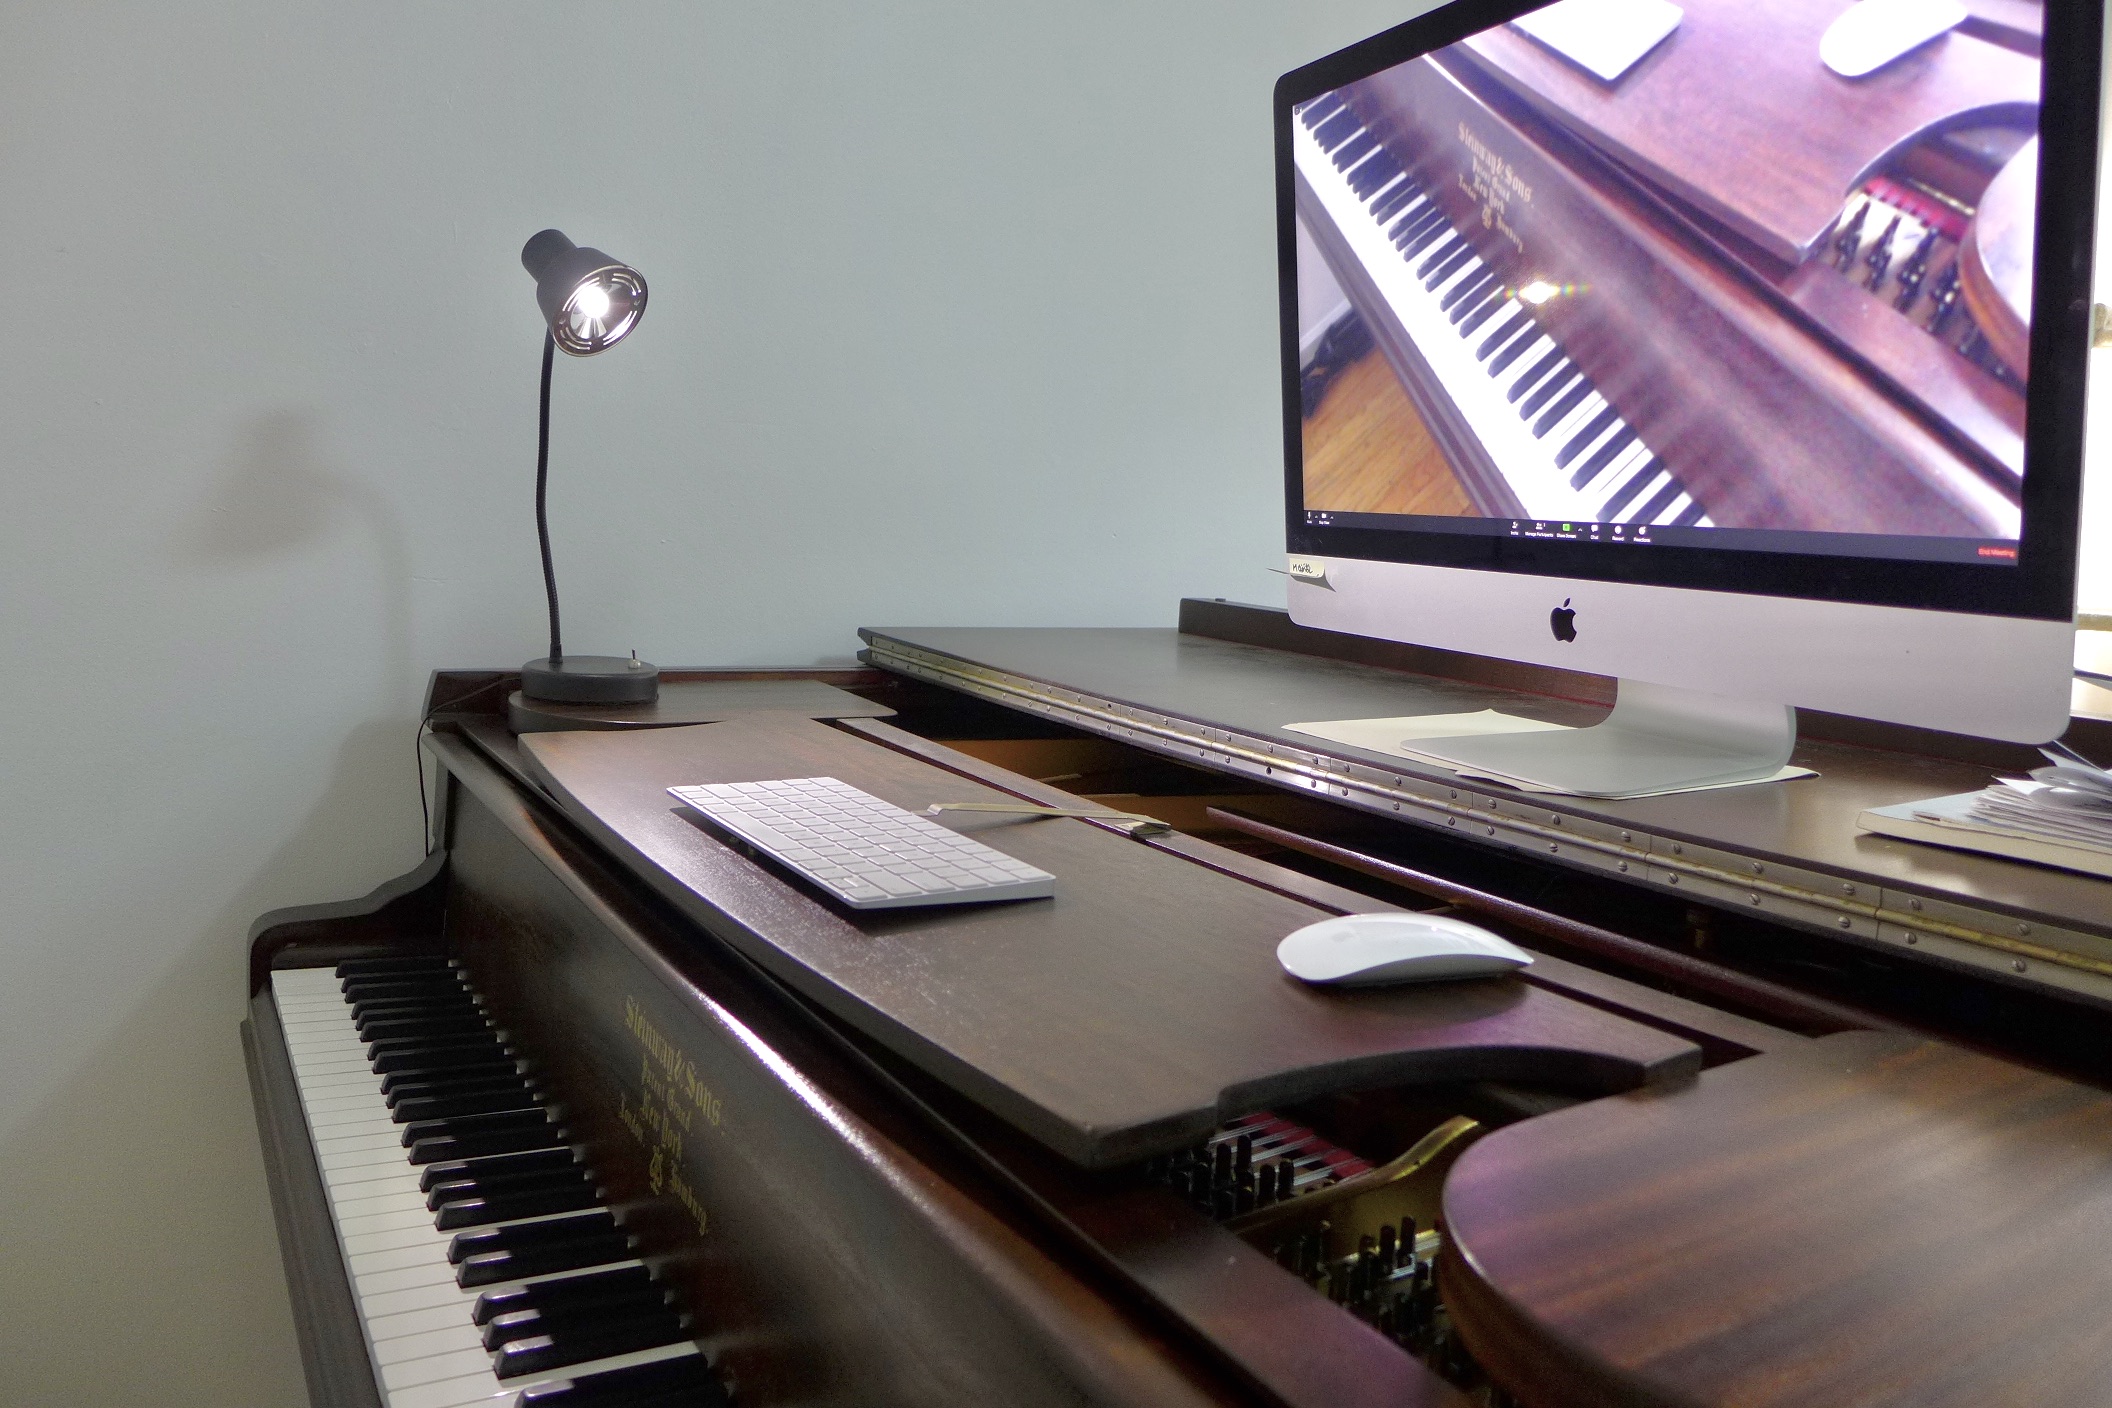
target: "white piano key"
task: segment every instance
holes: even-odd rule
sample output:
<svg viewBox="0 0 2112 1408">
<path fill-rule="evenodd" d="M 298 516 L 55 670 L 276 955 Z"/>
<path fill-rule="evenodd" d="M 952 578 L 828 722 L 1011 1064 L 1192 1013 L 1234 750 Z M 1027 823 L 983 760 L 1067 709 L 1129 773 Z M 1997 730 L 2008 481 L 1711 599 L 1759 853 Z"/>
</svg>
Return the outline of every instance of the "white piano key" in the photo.
<svg viewBox="0 0 2112 1408">
<path fill-rule="evenodd" d="M 452 1279 L 453 1267 L 447 1263 L 445 1253 L 450 1234 L 430 1233 L 408 1244 L 372 1250 L 347 1250 L 347 1266 L 357 1283 L 372 1277 L 413 1269 L 443 1270 Z"/>
<path fill-rule="evenodd" d="M 455 1354 L 472 1351 L 483 1356 L 488 1365 L 490 1352 L 483 1348 L 480 1331 L 459 1308 L 450 1312 L 451 1324 L 412 1334 L 393 1337 L 373 1336 L 374 1359 L 386 1372 L 389 1366 L 438 1355 Z"/>
<path fill-rule="evenodd" d="M 476 1329 L 470 1317 L 472 1302 L 452 1300 L 443 1304 L 389 1314 L 366 1316 L 364 1321 L 378 1356 L 382 1346 L 390 1340 L 413 1337 L 433 1331 L 455 1329 L 466 1326 Z"/>
<path fill-rule="evenodd" d="M 327 1111 L 312 1115 L 309 1121 L 311 1132 L 318 1142 L 343 1140 L 372 1135 L 388 1135 L 400 1141 L 404 1127 L 393 1119 L 391 1112 L 377 1099 L 364 1109 Z"/>
<path fill-rule="evenodd" d="M 364 1276 L 352 1275 L 355 1295 L 361 1299 L 394 1291 L 437 1285 L 456 1287 L 453 1267 L 446 1264 L 444 1258 L 436 1263 L 429 1261 L 425 1264 L 377 1271 Z"/>
<path fill-rule="evenodd" d="M 414 1179 L 407 1183 L 391 1183 L 365 1194 L 359 1192 L 363 1185 L 351 1185 L 344 1190 L 346 1195 L 334 1201 L 333 1210 L 342 1221 L 340 1226 L 348 1228 L 364 1218 L 382 1216 L 421 1216 L 430 1221 L 434 1213 L 427 1207 L 424 1193 L 418 1189 Z"/>
<path fill-rule="evenodd" d="M 477 1343 L 469 1347 L 397 1361 L 382 1366 L 383 1387 L 393 1395 L 395 1390 L 465 1376 L 473 1376 L 481 1372 L 496 1386 L 498 1381 L 492 1371 L 490 1352 Z"/>
<path fill-rule="evenodd" d="M 372 1253 L 412 1247 L 430 1250 L 436 1244 L 444 1250 L 453 1233 L 436 1231 L 432 1213 L 427 1213 L 422 1221 L 355 1232 L 343 1221 L 339 1226 L 343 1245 L 347 1253 L 357 1258 Z"/>
<path fill-rule="evenodd" d="M 341 1203 L 336 1209 L 338 1231 L 348 1245 L 356 1238 L 411 1228 L 429 1231 L 434 1227 L 434 1213 L 421 1201 L 411 1205 L 407 1200 L 404 1205 L 391 1209 L 382 1209 L 369 1213 L 347 1212 Z"/>
<path fill-rule="evenodd" d="M 401 1141 L 401 1127 L 386 1122 L 380 1130 L 362 1130 L 344 1137 L 319 1137 L 314 1140 L 318 1160 L 325 1171 L 369 1165 L 386 1161 L 391 1158 L 401 1161 L 405 1158 L 405 1147 Z M 324 1130 L 320 1134 L 328 1136 L 330 1131 Z"/>
</svg>

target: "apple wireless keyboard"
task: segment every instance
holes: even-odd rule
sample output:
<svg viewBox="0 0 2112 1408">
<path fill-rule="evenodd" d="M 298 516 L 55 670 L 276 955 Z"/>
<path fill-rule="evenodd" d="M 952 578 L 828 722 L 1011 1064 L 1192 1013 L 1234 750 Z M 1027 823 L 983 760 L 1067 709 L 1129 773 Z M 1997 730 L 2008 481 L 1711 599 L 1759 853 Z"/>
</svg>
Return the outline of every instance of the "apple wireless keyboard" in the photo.
<svg viewBox="0 0 2112 1408">
<path fill-rule="evenodd" d="M 1048 897 L 1053 894 L 1054 876 L 831 777 L 669 787 L 673 796 L 850 907 L 861 910 Z"/>
</svg>

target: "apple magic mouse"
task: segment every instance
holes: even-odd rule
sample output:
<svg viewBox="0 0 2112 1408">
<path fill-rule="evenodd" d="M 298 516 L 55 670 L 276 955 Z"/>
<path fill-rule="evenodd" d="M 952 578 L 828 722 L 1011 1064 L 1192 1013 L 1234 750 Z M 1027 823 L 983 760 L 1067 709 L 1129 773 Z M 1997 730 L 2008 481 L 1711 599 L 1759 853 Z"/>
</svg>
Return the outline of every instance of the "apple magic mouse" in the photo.
<svg viewBox="0 0 2112 1408">
<path fill-rule="evenodd" d="M 1367 985 L 1476 977 L 1513 971 L 1532 963 L 1531 955 L 1477 925 L 1444 915 L 1398 912 L 1344 915 L 1305 926 L 1284 938 L 1277 947 L 1278 960 L 1287 973 L 1312 984 Z"/>
</svg>

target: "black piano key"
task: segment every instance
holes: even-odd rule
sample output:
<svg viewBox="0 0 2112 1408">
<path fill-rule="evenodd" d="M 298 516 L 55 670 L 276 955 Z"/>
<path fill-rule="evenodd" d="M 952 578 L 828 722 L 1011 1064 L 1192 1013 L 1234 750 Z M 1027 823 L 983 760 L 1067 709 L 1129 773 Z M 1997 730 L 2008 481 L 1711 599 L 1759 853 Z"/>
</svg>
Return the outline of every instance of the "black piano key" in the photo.
<svg viewBox="0 0 2112 1408">
<path fill-rule="evenodd" d="M 1464 280 L 1447 293 L 1440 303 L 1441 310 L 1451 313 L 1469 300 L 1477 301 L 1496 284 L 1496 276 L 1493 269 L 1485 269 L 1472 279 Z"/>
<path fill-rule="evenodd" d="M 1637 438 L 1635 430 L 1625 426 L 1580 465 L 1571 478 L 1572 487 L 1580 489 L 1592 482 L 1608 465 L 1625 453 Z"/>
<path fill-rule="evenodd" d="M 1418 223 L 1413 234 L 1405 239 L 1396 240 L 1403 258 L 1411 263 L 1426 251 L 1433 251 L 1440 242 L 1457 238 L 1447 221 L 1434 211 L 1427 221 Z"/>
<path fill-rule="evenodd" d="M 1451 278 L 1474 257 L 1473 249 L 1467 241 L 1460 239 L 1451 253 L 1442 256 L 1435 254 L 1425 260 L 1419 271 L 1426 289 L 1433 291 L 1447 280 Z"/>
<path fill-rule="evenodd" d="M 348 980 L 341 989 L 347 1002 L 356 1006 L 368 1002 L 405 1001 L 423 1001 L 437 998 L 470 997 L 472 990 L 455 978 L 449 977 L 415 981 L 395 980 Z"/>
<path fill-rule="evenodd" d="M 1314 139 L 1324 152 L 1330 152 L 1358 132 L 1363 126 L 1353 112 L 1345 108 L 1313 129 Z"/>
<path fill-rule="evenodd" d="M 1593 389 L 1588 379 L 1579 375 L 1575 383 L 1551 403 L 1533 424 L 1532 429 L 1535 437 L 1543 437 L 1591 395 Z"/>
<path fill-rule="evenodd" d="M 424 1081 L 402 1082 L 384 1091 L 385 1103 L 393 1110 L 405 1100 L 487 1094 L 507 1090 L 515 1090 L 532 1094 L 540 1088 L 537 1083 L 513 1070 L 502 1068 L 480 1068 L 458 1075 L 451 1073 Z"/>
<path fill-rule="evenodd" d="M 1300 111 L 1300 120 L 1309 128 L 1315 128 L 1342 109 L 1343 101 L 1339 93 L 1330 92 L 1306 104 Z"/>
<path fill-rule="evenodd" d="M 1530 392 L 1560 365 L 1566 365 L 1566 359 L 1558 345 L 1550 349 L 1510 386 L 1506 397 L 1515 404 Z M 1521 415 L 1528 414 L 1521 409 Z"/>
<path fill-rule="evenodd" d="M 1476 350 L 1478 360 L 1490 361 L 1489 371 L 1491 375 L 1499 374 L 1530 342 L 1520 341 L 1537 328 L 1525 306 L 1514 303 L 1503 320 L 1484 340 Z M 1499 353 L 1508 354 L 1491 361 L 1492 356 Z M 1515 341 L 1519 343 L 1515 348 L 1511 344 Z"/>
<path fill-rule="evenodd" d="M 1350 173 L 1348 183 L 1355 194 L 1368 203 L 1371 197 L 1401 174 L 1402 168 L 1391 154 L 1380 147 Z"/>
<path fill-rule="evenodd" d="M 1377 146 L 1376 136 L 1367 130 L 1361 132 L 1329 153 L 1330 159 L 1338 170 L 1346 172 Z"/>
<path fill-rule="evenodd" d="M 435 1228 L 442 1231 L 486 1226 L 493 1223 L 590 1209 L 598 1205 L 599 1192 L 592 1184 L 582 1183 L 571 1186 L 531 1187 L 491 1191 L 479 1196 L 445 1202 L 436 1210 Z"/>
<path fill-rule="evenodd" d="M 487 1036 L 479 1039 L 444 1041 L 395 1041 L 371 1044 L 369 1050 L 370 1065 L 376 1074 L 385 1075 L 398 1071 L 420 1069 L 443 1069 L 458 1063 L 464 1066 L 489 1062 L 512 1054 L 496 1036 Z"/>
<path fill-rule="evenodd" d="M 480 1114 L 508 1112 L 536 1108 L 538 1099 L 534 1092 L 524 1089 L 496 1088 L 450 1095 L 418 1096 L 398 1102 L 392 1110 L 392 1120 L 404 1124 L 419 1123 Z"/>
<path fill-rule="evenodd" d="M 520 1393 L 520 1408 L 679 1408 L 723 1408 L 731 1401 L 701 1354 L 531 1386 Z"/>
<path fill-rule="evenodd" d="M 1688 507 L 1675 518 L 1671 526 L 1682 527 L 1695 526 L 1705 514 L 1705 508 L 1697 501 L 1691 501 Z"/>
<path fill-rule="evenodd" d="M 523 1063 L 503 1055 L 488 1061 L 460 1064 L 451 1062 L 427 1067 L 414 1066 L 391 1071 L 382 1077 L 381 1089 L 385 1095 L 416 1086 L 469 1081 L 486 1078 L 494 1079 L 522 1075 Z"/>
<path fill-rule="evenodd" d="M 572 1330 L 633 1317 L 659 1319 L 671 1329 L 682 1329 L 684 1318 L 667 1288 L 656 1281 L 590 1296 L 513 1309 L 494 1315 L 483 1327 L 481 1338 L 486 1349 L 495 1349 L 507 1342 L 543 1334 L 562 1338 Z M 571 1279 L 590 1279 L 602 1273 L 587 1273 Z"/>
<path fill-rule="evenodd" d="M 491 1132 L 538 1128 L 551 1122 L 549 1112 L 540 1106 L 529 1108 L 416 1121 L 407 1124 L 403 1134 L 405 1147 L 422 1139 L 446 1136 L 460 1137 Z"/>
<path fill-rule="evenodd" d="M 1383 227 L 1421 194 L 1421 187 L 1410 177 L 1400 182 L 1382 194 L 1371 208 L 1371 213 L 1376 224 Z"/>
<path fill-rule="evenodd" d="M 1485 323 L 1499 312 L 1513 304 L 1508 290 L 1500 285 L 1494 292 L 1483 299 L 1477 307 L 1467 313 L 1465 317 L 1458 320 L 1461 338 L 1470 337 Z"/>
<path fill-rule="evenodd" d="M 541 1148 L 457 1161 L 437 1161 L 421 1171 L 420 1190 L 427 1193 L 441 1183 L 533 1169 L 558 1169 L 580 1166 L 578 1159 L 569 1148 Z"/>
<path fill-rule="evenodd" d="M 390 1039 L 424 1037 L 437 1038 L 468 1037 L 495 1030 L 481 1013 L 472 1012 L 467 1014 L 383 1015 L 372 1018 L 358 1028 L 359 1036 L 371 1045 Z"/>
<path fill-rule="evenodd" d="M 480 1013 L 484 1010 L 464 995 L 457 999 L 427 998 L 387 998 L 363 1000 L 352 1003 L 350 1014 L 355 1024 L 381 1017 L 426 1013 Z"/>
<path fill-rule="evenodd" d="M 1450 258 L 1423 276 L 1423 286 L 1435 293 L 1440 286 L 1474 260 L 1474 249 L 1463 242 Z"/>
<path fill-rule="evenodd" d="M 1558 468 L 1565 468 L 1582 453 L 1596 443 L 1613 425 L 1619 418 L 1617 413 L 1610 405 L 1605 407 L 1574 435 L 1567 442 L 1555 455 L 1555 463 Z"/>
<path fill-rule="evenodd" d="M 385 994 L 368 997 L 346 998 L 352 1009 L 351 1015 L 355 1021 L 396 1012 L 431 1012 L 436 1013 L 483 1012 L 482 1007 L 476 1003 L 466 989 L 451 993 L 405 994 Z"/>
<path fill-rule="evenodd" d="M 1572 388 L 1584 384 L 1581 373 L 1565 359 L 1519 406 L 1520 418 L 1532 422 L 1547 404 L 1556 397 L 1564 395 Z"/>
<path fill-rule="evenodd" d="M 1433 237 L 1449 228 L 1436 206 L 1426 202 L 1402 215 L 1388 232 L 1390 238 L 1406 259 L 1412 259 L 1415 244 L 1427 235 Z"/>
<path fill-rule="evenodd" d="M 679 1317 L 663 1312 L 572 1327 L 561 1334 L 536 1336 L 507 1342 L 494 1353 L 494 1373 L 501 1380 L 682 1342 L 688 1335 Z"/>
<path fill-rule="evenodd" d="M 567 1145 L 568 1132 L 555 1125 L 542 1128 L 503 1130 L 456 1135 L 438 1135 L 416 1141 L 409 1146 L 408 1163 L 419 1166 L 437 1162 L 464 1160 L 500 1154 L 554 1148 Z"/>
<path fill-rule="evenodd" d="M 336 965 L 333 975 L 341 979 L 378 974 L 448 972 L 454 970 L 454 960 L 444 955 L 400 955 L 396 956 L 345 960 Z"/>
<path fill-rule="evenodd" d="M 642 1295 L 558 1310 L 524 1309 L 497 1315 L 484 1326 L 480 1337 L 486 1350 L 496 1350 L 508 1343 L 546 1335 L 561 1340 L 581 1332 L 591 1332 L 609 1324 L 642 1321 L 654 1323 L 657 1338 L 636 1348 L 648 1348 L 678 1340 L 687 1326 L 663 1289 L 655 1286 Z M 577 1357 L 562 1362 L 580 1363 Z"/>
<path fill-rule="evenodd" d="M 1652 523 L 1668 509 L 1684 491 L 1677 481 L 1668 477 L 1666 484 L 1639 509 L 1634 516 L 1637 522 Z"/>
<path fill-rule="evenodd" d="M 450 1263 L 458 1264 L 472 1255 L 490 1250 L 519 1250 L 574 1241 L 619 1230 L 614 1214 L 605 1208 L 581 1215 L 461 1235 L 451 1240 L 448 1256 Z"/>
<path fill-rule="evenodd" d="M 1398 220 L 1387 232 L 1388 237 L 1399 246 L 1414 233 L 1419 232 L 1427 223 L 1440 219 L 1440 213 L 1433 202 L 1425 202 L 1403 213 Z"/>
<path fill-rule="evenodd" d="M 456 1283 L 464 1289 L 624 1260 L 637 1254 L 636 1238 L 611 1224 L 605 1228 L 567 1227 L 565 1223 L 593 1221 L 595 1214 L 587 1214 L 578 1219 L 562 1219 L 458 1234 L 449 1248 L 449 1258 L 456 1266 Z M 554 1229 L 533 1237 L 515 1236 L 503 1245 L 485 1245 L 484 1240 L 500 1233 L 520 1234 L 529 1229 Z"/>
<path fill-rule="evenodd" d="M 570 1166 L 539 1167 L 531 1165 L 512 1169 L 488 1170 L 478 1174 L 433 1182 L 427 1192 L 427 1207 L 436 1212 L 443 1203 L 518 1191 L 553 1190 L 596 1186 L 585 1165 L 575 1164 Z"/>
<path fill-rule="evenodd" d="M 501 1315 L 521 1310 L 621 1302 L 655 1294 L 664 1294 L 647 1267 L 637 1265 L 537 1282 L 482 1293 L 472 1308 L 472 1323 L 484 1326 Z"/>
<path fill-rule="evenodd" d="M 1653 455 L 1644 465 L 1632 474 L 1601 510 L 1603 517 L 1609 521 L 1619 519 L 1624 509 L 1642 489 L 1652 482 L 1663 468 L 1660 460 Z"/>
</svg>

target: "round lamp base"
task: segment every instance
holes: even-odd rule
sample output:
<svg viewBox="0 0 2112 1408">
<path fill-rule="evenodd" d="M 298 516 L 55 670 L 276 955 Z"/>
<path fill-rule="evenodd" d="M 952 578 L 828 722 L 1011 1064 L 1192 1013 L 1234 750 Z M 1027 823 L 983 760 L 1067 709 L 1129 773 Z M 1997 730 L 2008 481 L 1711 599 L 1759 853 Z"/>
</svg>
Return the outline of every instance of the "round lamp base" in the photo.
<svg viewBox="0 0 2112 1408">
<path fill-rule="evenodd" d="M 522 667 L 522 692 L 527 698 L 551 702 L 607 704 L 650 703 L 657 699 L 659 676 L 656 666 L 629 657 L 567 656 L 554 663 L 547 658 L 532 660 Z"/>
</svg>

